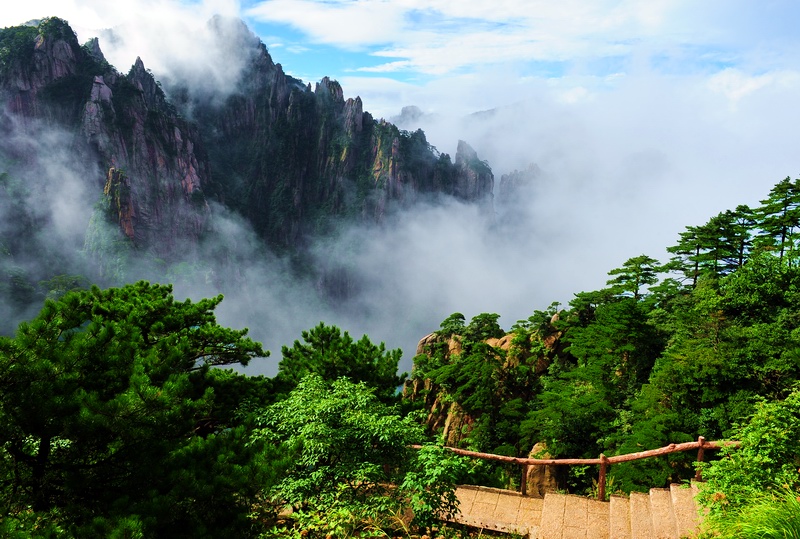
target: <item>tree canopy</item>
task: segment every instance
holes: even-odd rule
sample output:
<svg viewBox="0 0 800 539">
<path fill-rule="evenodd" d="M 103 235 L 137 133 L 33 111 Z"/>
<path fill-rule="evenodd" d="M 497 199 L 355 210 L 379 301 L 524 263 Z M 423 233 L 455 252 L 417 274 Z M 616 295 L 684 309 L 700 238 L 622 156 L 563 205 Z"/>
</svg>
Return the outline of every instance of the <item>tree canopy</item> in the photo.
<svg viewBox="0 0 800 539">
<path fill-rule="evenodd" d="M 610 270 L 606 288 L 578 293 L 566 308 L 556 304 L 514 325 L 507 340 L 492 340 L 506 333 L 497 326 L 489 331 L 473 330 L 497 319 L 484 314 L 469 324 L 459 312 L 445 319 L 424 354 L 415 358 L 414 376 L 428 378 L 436 398 L 426 397 L 428 403 L 454 402 L 447 413 L 463 415 L 464 430 L 453 442 L 491 452 L 510 452 L 522 457 L 537 444 L 544 443 L 552 457 L 586 458 L 632 452 L 698 438 L 716 439 L 737 435 L 736 425 L 753 413 L 758 402 L 785 399 L 800 378 L 800 274 L 797 262 L 800 222 L 797 217 L 799 180 L 783 179 L 757 207 L 740 206 L 719 213 L 704 224 L 688 226 L 679 236 L 678 244 L 666 249 L 673 257 L 666 265 L 643 253 Z M 694 472 L 689 455 L 674 455 L 661 460 L 616 465 L 609 471 L 621 490 L 642 489 L 690 477 Z M 572 467 L 565 486 L 577 492 L 593 488 L 581 469 Z M 439 412 L 430 409 L 428 425 L 448 424 L 433 418 Z M 501 478 L 497 486 L 509 486 L 509 480 Z"/>
<path fill-rule="evenodd" d="M 255 493 L 255 488 L 243 488 L 243 481 L 254 472 L 252 452 L 244 448 L 242 430 L 211 422 L 216 398 L 209 367 L 245 363 L 267 354 L 260 345 L 246 337 L 247 331 L 219 327 L 212 311 L 223 298 L 176 302 L 169 287 L 141 282 L 120 288 L 71 292 L 56 300 L 47 300 L 39 316 L 20 326 L 15 338 L 0 338 L 0 448 L 3 509 L 9 514 L 59 514 L 70 532 L 83 536 L 106 536 L 119 526 L 155 537 L 214 536 L 223 533 L 239 533 L 248 525 L 242 508 Z"/>
<path fill-rule="evenodd" d="M 355 382 L 363 382 L 376 390 L 376 395 L 385 402 L 397 400 L 398 388 L 404 381 L 406 375 L 398 376 L 398 364 L 402 353 L 401 349 L 387 350 L 384 343 L 375 346 L 366 335 L 357 341 L 352 338 L 348 332 L 321 322 L 317 327 L 302 332 L 303 343 L 296 339 L 292 347 L 282 346 L 283 358 L 280 363 L 277 378 L 279 390 L 285 393 L 296 387 L 303 378 L 310 374 L 316 374 L 329 381 L 333 381 L 341 377 L 346 377 Z"/>
</svg>

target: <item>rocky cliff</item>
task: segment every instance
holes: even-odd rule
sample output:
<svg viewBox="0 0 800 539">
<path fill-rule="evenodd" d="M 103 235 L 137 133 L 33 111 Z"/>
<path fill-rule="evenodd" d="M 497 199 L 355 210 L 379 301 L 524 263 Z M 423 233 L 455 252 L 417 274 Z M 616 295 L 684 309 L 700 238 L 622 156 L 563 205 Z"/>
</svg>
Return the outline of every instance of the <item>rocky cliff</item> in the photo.
<svg viewBox="0 0 800 539">
<path fill-rule="evenodd" d="M 460 143 L 455 165 L 448 155 L 439 153 L 429 145 L 423 131 L 406 132 L 383 120 L 377 120 L 364 110 L 360 97 L 346 99 L 339 83 L 326 77 L 312 87 L 284 73 L 281 65 L 274 63 L 265 47 L 241 22 L 215 18 L 210 23 L 221 39 L 235 39 L 242 44 L 241 56 L 247 59 L 233 93 L 224 96 L 199 94 L 181 83 L 170 87 L 170 93 L 184 98 L 179 106 L 192 112 L 211 151 L 212 175 L 211 192 L 247 217 L 261 235 L 276 247 L 293 247 L 303 243 L 303 238 L 329 229 L 337 218 L 350 216 L 379 222 L 391 208 L 411 204 L 426 194 L 446 194 L 470 201 L 480 201 L 491 215 L 493 176 L 466 143 Z"/>
<path fill-rule="evenodd" d="M 162 88 L 140 58 L 125 75 L 106 62 L 97 39 L 81 47 L 68 23 L 56 18 L 45 19 L 37 25 L 0 30 L 0 100 L 8 114 L 5 128 L 22 124 L 60 126 L 73 134 L 71 145 L 76 157 L 96 166 L 89 181 L 104 195 L 114 219 L 132 244 L 166 258 L 190 250 L 203 234 L 212 213 L 207 202 L 213 198 L 243 215 L 271 246 L 284 249 L 301 248 L 308 237 L 328 231 L 344 218 L 379 221 L 394 208 L 412 204 L 427 195 L 448 195 L 480 204 L 491 217 L 493 177 L 489 168 L 465 142 L 460 143 L 455 161 L 431 147 L 422 131 L 406 132 L 365 112 L 360 98 L 346 98 L 338 82 L 325 78 L 313 86 L 285 74 L 280 64 L 274 63 L 263 43 L 240 21 L 214 17 L 208 27 L 229 50 L 235 50 L 242 69 L 230 72 L 223 90 L 175 76 Z"/>
<path fill-rule="evenodd" d="M 27 129 L 35 137 L 50 129 L 62 129 L 71 136 L 64 144 L 78 161 L 84 161 L 89 175 L 87 182 L 94 186 L 99 199 L 103 187 L 123 232 L 135 246 L 148 248 L 158 256 L 176 256 L 197 242 L 210 213 L 202 191 L 209 178 L 209 165 L 196 129 L 178 115 L 151 74 L 139 58 L 126 76 L 106 63 L 96 39 L 81 47 L 72 29 L 62 20 L 50 17 L 34 27 L 20 27 L 1 30 L 2 56 L 0 60 L 0 100 L 6 113 L 3 129 Z"/>
</svg>

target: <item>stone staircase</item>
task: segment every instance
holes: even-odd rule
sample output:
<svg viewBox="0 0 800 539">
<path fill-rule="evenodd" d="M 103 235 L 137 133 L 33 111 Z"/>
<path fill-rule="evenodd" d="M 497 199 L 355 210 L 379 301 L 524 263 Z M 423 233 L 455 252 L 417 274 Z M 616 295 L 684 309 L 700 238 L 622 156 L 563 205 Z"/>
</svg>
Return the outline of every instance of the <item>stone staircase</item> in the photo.
<svg viewBox="0 0 800 539">
<path fill-rule="evenodd" d="M 698 488 L 672 485 L 669 489 L 651 489 L 649 493 L 632 493 L 630 497 L 612 496 L 608 503 L 577 496 L 549 493 L 542 499 L 525 497 L 516 492 L 482 487 L 461 486 L 455 491 L 461 503 L 461 513 L 453 521 L 477 528 L 518 534 L 534 539 L 674 539 L 693 536 L 699 529 L 700 520 L 694 498 Z"/>
</svg>

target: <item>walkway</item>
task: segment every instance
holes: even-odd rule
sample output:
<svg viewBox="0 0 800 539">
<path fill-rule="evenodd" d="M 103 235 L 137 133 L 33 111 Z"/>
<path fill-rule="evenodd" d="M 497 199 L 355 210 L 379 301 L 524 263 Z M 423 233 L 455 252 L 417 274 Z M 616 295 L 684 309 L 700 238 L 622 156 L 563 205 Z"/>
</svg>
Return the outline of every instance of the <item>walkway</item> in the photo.
<svg viewBox="0 0 800 539">
<path fill-rule="evenodd" d="M 602 502 L 578 496 L 547 493 L 544 499 L 531 498 L 512 491 L 484 487 L 462 486 L 456 490 L 462 512 L 453 521 L 478 528 L 519 534 L 532 539 L 677 539 L 697 533 L 699 523 L 699 516 L 694 500 L 697 487 L 687 488 L 672 484 L 669 489 L 651 489 L 650 493 L 632 493 L 630 497 L 612 496 L 610 502 Z"/>
</svg>

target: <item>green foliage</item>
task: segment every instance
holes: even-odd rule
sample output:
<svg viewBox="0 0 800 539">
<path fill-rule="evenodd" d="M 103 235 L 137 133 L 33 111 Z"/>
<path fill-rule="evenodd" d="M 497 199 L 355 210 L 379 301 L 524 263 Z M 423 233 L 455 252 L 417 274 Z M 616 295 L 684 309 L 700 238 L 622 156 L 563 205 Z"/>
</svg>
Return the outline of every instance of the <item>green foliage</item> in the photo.
<svg viewBox="0 0 800 539">
<path fill-rule="evenodd" d="M 428 528 L 441 520 L 453 517 L 458 511 L 458 500 L 455 495 L 455 487 L 467 473 L 466 461 L 440 445 L 426 444 L 418 451 L 410 469 L 405 475 L 399 487 L 401 492 L 405 493 L 417 525 Z"/>
<path fill-rule="evenodd" d="M 578 326 L 569 328 L 567 335 L 570 344 L 569 351 L 578 361 L 583 371 L 592 376 L 593 383 L 604 390 L 612 406 L 619 407 L 635 394 L 648 379 L 654 362 L 663 349 L 664 343 L 663 335 L 648 320 L 646 310 L 634 295 L 600 305 L 595 310 L 593 320 L 584 327 Z"/>
<path fill-rule="evenodd" d="M 699 496 L 699 502 L 710 509 L 710 518 L 723 518 L 731 512 L 747 506 L 757 500 L 761 493 L 785 490 L 800 491 L 800 390 L 799 386 L 783 401 L 761 401 L 750 420 L 738 427 L 733 434 L 741 443 L 741 448 L 724 450 L 722 459 L 708 463 L 702 474 L 707 482 Z"/>
<path fill-rule="evenodd" d="M 721 276 L 742 267 L 753 246 L 754 227 L 756 223 L 754 211 L 747 206 L 741 204 L 734 211 L 728 210 L 717 215 L 701 226 L 689 226 L 680 236 L 680 240 L 677 245 L 667 248 L 667 251 L 676 255 L 668 265 L 670 269 L 682 272 L 687 279 L 690 279 L 693 287 L 701 276 Z"/>
<path fill-rule="evenodd" d="M 762 494 L 756 497 L 752 503 L 718 521 L 714 522 L 712 535 L 723 539 L 744 537 L 755 539 L 800 539 L 800 496 L 798 492 L 787 491 L 781 494 Z"/>
<path fill-rule="evenodd" d="M 492 338 L 498 338 L 503 337 L 505 333 L 498 323 L 499 315 L 494 313 L 482 313 L 474 317 L 464 329 L 462 336 L 466 347 L 469 343 L 477 343 Z"/>
<path fill-rule="evenodd" d="M 642 255 L 629 259 L 625 262 L 621 268 L 611 270 L 608 274 L 615 277 L 606 283 L 611 286 L 611 291 L 617 295 L 633 297 L 635 300 L 639 300 L 644 293 L 642 289 L 647 286 L 652 285 L 658 282 L 657 274 L 659 270 L 658 261 L 646 255 Z"/>
<path fill-rule="evenodd" d="M 784 263 L 784 255 L 795 250 L 797 238 L 796 232 L 800 227 L 800 179 L 792 180 L 788 176 L 772 188 L 767 199 L 761 201 L 762 206 L 757 211 L 759 225 L 763 232 L 759 234 L 758 243 L 761 247 L 778 250 L 780 263 Z"/>
<path fill-rule="evenodd" d="M 32 61 L 34 52 L 35 39 L 38 34 L 36 27 L 26 26 L 18 26 L 0 29 L 0 73 L 4 73 L 15 64 L 27 65 Z"/>
<path fill-rule="evenodd" d="M 403 383 L 405 376 L 397 376 L 398 363 L 402 353 L 400 349 L 386 351 L 384 343 L 374 345 L 365 334 L 356 342 L 346 331 L 342 333 L 338 327 L 321 324 L 301 334 L 305 342 L 295 341 L 292 347 L 282 346 L 283 358 L 280 363 L 277 379 L 280 392 L 287 392 L 294 388 L 308 374 L 319 374 L 324 380 L 332 381 L 344 376 L 355 382 L 363 382 L 376 390 L 376 394 L 384 403 L 397 400 L 397 389 Z"/>
<path fill-rule="evenodd" d="M 57 17 L 48 17 L 41 20 L 38 26 L 39 33 L 47 39 L 58 40 L 63 40 L 70 43 L 77 42 L 77 36 L 66 21 Z"/>
<path fill-rule="evenodd" d="M 452 511 L 455 503 L 453 492 L 459 466 L 458 458 L 442 458 L 441 449 L 428 448 L 416 453 L 408 446 L 423 441 L 422 427 L 409 418 L 404 418 L 376 397 L 374 390 L 363 383 L 357 384 L 343 378 L 329 382 L 314 373 L 302 380 L 286 399 L 269 407 L 261 417 L 255 439 L 279 445 L 279 451 L 287 457 L 281 481 L 269 492 L 271 496 L 294 507 L 293 519 L 297 528 L 324 535 L 348 536 L 368 522 L 376 522 L 399 512 L 410 499 L 416 511 L 415 516 L 420 524 L 429 525 L 435 515 Z"/>
<path fill-rule="evenodd" d="M 461 335 L 465 328 L 465 322 L 466 320 L 463 314 L 456 312 L 447 317 L 440 325 L 440 329 L 436 332 L 439 336 L 447 338 L 451 337 L 454 335 Z"/>
<path fill-rule="evenodd" d="M 131 533 L 141 528 L 147 536 L 202 537 L 233 533 L 246 535 L 251 523 L 245 518 L 257 490 L 252 478 L 266 476 L 270 468 L 257 461 L 258 447 L 245 448 L 246 433 L 242 426 L 214 424 L 215 388 L 209 381 L 209 366 L 246 363 L 252 358 L 266 355 L 261 346 L 246 337 L 246 330 L 232 330 L 218 326 L 212 311 L 223 298 L 176 302 L 169 287 L 142 282 L 117 289 L 68 292 L 56 301 L 48 300 L 37 318 L 20 326 L 16 337 L 0 339 L 0 460 L 1 465 L 0 500 L 5 514 L 34 515 L 83 537 L 103 537 Z"/>
<path fill-rule="evenodd" d="M 537 407 L 530 412 L 522 423 L 522 434 L 532 440 L 546 442 L 548 450 L 552 455 L 582 457 L 587 456 L 596 457 L 601 452 L 600 441 L 614 419 L 615 414 L 608 395 L 602 386 L 592 382 L 585 369 L 568 371 L 559 376 L 544 380 L 542 392 L 537 396 Z"/>
<path fill-rule="evenodd" d="M 538 338 L 520 330 L 519 340 L 508 350 L 488 344 L 488 340 L 501 338 L 506 334 L 497 322 L 500 315 L 485 313 L 475 316 L 467 325 L 462 313 L 454 313 L 442 322 L 441 327 L 428 341 L 424 353 L 416 357 L 413 374 L 416 379 L 427 378 L 433 383 L 431 390 L 437 393 L 437 402 L 444 403 L 455 402 L 460 410 L 469 417 L 468 429 L 459 434 L 449 433 L 461 440 L 462 445 L 478 450 L 520 456 L 531 446 L 520 436 L 520 424 L 530 410 L 539 387 L 534 366 L 528 360 L 539 361 L 540 356 L 531 357 L 526 346 Z M 490 470 L 480 470 L 482 478 L 493 476 L 492 483 L 502 487 L 508 476 L 501 467 L 492 465 Z"/>
</svg>

